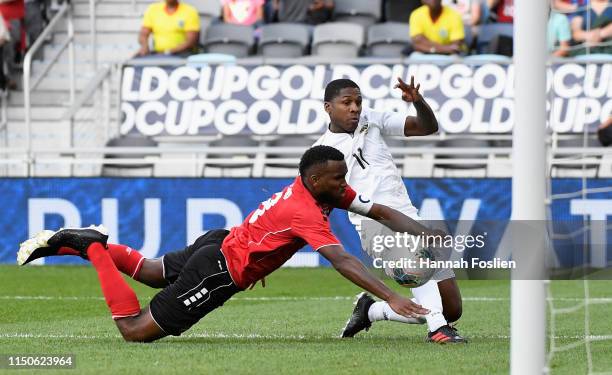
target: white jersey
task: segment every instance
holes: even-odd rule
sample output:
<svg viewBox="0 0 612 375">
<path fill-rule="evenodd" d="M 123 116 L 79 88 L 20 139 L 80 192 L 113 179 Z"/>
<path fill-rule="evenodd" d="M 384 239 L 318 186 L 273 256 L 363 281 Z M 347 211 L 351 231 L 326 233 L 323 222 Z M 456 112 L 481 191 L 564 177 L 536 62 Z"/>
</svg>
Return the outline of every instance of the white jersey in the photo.
<svg viewBox="0 0 612 375">
<path fill-rule="evenodd" d="M 418 211 L 413 205 L 383 136 L 404 135 L 405 116 L 392 112 L 381 112 L 363 107 L 358 125 L 353 134 L 347 133 L 333 133 L 328 129 L 314 145 L 324 145 L 333 147 L 341 151 L 344 155 L 348 170 L 346 180 L 355 190 L 372 199 L 377 203 L 391 207 L 414 219 L 419 220 Z M 361 220 L 365 217 L 349 212 L 349 218 L 352 224 L 360 231 Z"/>
</svg>

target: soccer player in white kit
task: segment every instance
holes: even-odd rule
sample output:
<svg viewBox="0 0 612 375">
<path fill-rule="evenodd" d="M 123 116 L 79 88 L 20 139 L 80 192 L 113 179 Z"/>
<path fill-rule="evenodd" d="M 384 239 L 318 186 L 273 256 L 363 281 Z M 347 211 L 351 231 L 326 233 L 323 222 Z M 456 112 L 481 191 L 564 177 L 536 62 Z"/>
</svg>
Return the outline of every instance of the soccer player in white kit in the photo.
<svg viewBox="0 0 612 375">
<path fill-rule="evenodd" d="M 402 90 L 402 100 L 414 105 L 418 116 L 407 116 L 391 111 L 380 112 L 369 108 L 362 108 L 362 98 L 359 87 L 356 83 L 348 79 L 338 79 L 330 82 L 325 88 L 324 107 L 330 118 L 328 129 L 315 144 L 331 146 L 339 150 L 344 154 L 348 169 L 346 180 L 359 191 L 377 202 L 391 207 L 416 220 L 421 220 L 416 209 L 411 202 L 404 184 L 383 136 L 423 136 L 437 132 L 438 124 L 433 112 L 419 92 L 419 86 L 414 87 L 414 76 L 409 85 L 399 78 L 395 88 Z M 453 270 L 447 269 L 437 270 L 432 279 L 423 285 L 412 289 L 416 301 L 431 311 L 425 318 L 429 331 L 427 341 L 441 343 L 462 343 L 467 342 L 449 323 L 456 322 L 462 314 L 462 302 L 460 293 Z M 390 320 L 405 323 L 420 324 L 423 320 L 407 318 L 393 311 L 385 301 L 376 301 L 366 293 L 361 293 L 357 298 L 353 313 L 342 333 L 342 337 L 352 337 L 363 329 L 368 330 L 373 322 L 381 320 Z M 370 246 L 365 240 L 362 221 L 368 219 L 355 214 L 349 214 L 349 219 L 356 228 L 362 238 L 362 246 L 369 255 L 374 255 Z"/>
</svg>

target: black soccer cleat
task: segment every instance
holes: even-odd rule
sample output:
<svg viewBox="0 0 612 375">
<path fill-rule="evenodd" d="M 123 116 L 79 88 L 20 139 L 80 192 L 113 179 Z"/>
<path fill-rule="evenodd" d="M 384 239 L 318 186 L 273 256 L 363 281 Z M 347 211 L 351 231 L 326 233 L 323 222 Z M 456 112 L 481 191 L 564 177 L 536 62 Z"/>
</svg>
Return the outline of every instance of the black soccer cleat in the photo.
<svg viewBox="0 0 612 375">
<path fill-rule="evenodd" d="M 457 329 L 449 325 L 444 325 L 433 332 L 429 332 L 426 341 L 436 343 L 442 344 L 451 343 L 468 343 L 467 339 L 458 334 Z"/>
<path fill-rule="evenodd" d="M 17 254 L 17 264 L 24 265 L 36 259 L 43 257 L 57 255 L 78 255 L 87 260 L 87 248 L 93 243 L 99 242 L 105 247 L 109 236 L 105 227 L 101 226 L 91 226 L 87 228 L 71 228 L 61 229 L 57 231 L 45 230 L 22 243 Z M 71 248 L 74 252 L 66 253 L 60 253 L 60 248 Z"/>
<path fill-rule="evenodd" d="M 364 329 L 368 331 L 372 324 L 369 319 L 368 314 L 369 308 L 375 301 L 371 296 L 364 292 L 363 292 L 358 295 L 354 304 L 355 307 L 351 316 L 347 322 L 342 332 L 341 337 L 344 338 L 352 337 L 356 334 Z"/>
</svg>

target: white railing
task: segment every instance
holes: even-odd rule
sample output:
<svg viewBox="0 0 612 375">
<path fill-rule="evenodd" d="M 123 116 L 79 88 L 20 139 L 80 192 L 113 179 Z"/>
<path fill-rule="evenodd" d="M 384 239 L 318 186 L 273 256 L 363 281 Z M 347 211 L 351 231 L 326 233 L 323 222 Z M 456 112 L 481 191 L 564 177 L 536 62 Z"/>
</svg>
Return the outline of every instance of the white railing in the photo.
<svg viewBox="0 0 612 375">
<path fill-rule="evenodd" d="M 296 147 L 276 147 L 261 145 L 256 147 L 211 147 L 207 146 L 195 147 L 110 147 L 88 148 L 79 147 L 63 148 L 38 148 L 26 154 L 23 149 L 0 149 L 0 165 L 23 166 L 29 164 L 33 166 L 76 166 L 80 165 L 101 166 L 107 164 L 129 166 L 146 164 L 160 166 L 173 166 L 190 167 L 191 173 L 184 175 L 190 177 L 202 175 L 201 170 L 209 165 L 230 167 L 240 165 L 247 165 L 255 170 L 261 170 L 270 165 L 284 165 L 289 168 L 296 167 L 304 150 Z M 479 165 L 489 168 L 503 167 L 508 168 L 512 163 L 512 147 L 463 148 L 459 147 L 425 147 L 421 148 L 403 147 L 390 147 L 390 151 L 395 157 L 395 163 L 402 166 L 427 165 Z M 549 168 L 588 165 L 603 165 L 612 163 L 612 148 L 594 147 L 569 147 L 550 149 Z M 29 176 L 36 177 L 35 169 L 33 167 Z M 407 178 L 411 173 L 403 173 Z M 608 157 L 607 162 L 601 157 Z"/>
<path fill-rule="evenodd" d="M 23 66 L 24 119 L 25 119 L 26 143 L 26 148 L 29 156 L 32 152 L 32 128 L 31 97 L 32 93 L 38 86 L 49 70 L 56 62 L 65 49 L 68 48 L 69 60 L 69 82 L 70 104 L 74 103 L 76 87 L 75 86 L 75 61 L 74 38 L 74 29 L 71 4 L 66 1 L 61 6 L 59 10 L 25 55 Z M 67 38 L 61 43 L 59 48 L 54 53 L 43 68 L 41 72 L 35 77 L 31 77 L 32 69 L 32 61 L 33 57 L 65 16 L 67 24 Z M 30 161 L 28 161 L 28 172 L 31 167 Z"/>
</svg>

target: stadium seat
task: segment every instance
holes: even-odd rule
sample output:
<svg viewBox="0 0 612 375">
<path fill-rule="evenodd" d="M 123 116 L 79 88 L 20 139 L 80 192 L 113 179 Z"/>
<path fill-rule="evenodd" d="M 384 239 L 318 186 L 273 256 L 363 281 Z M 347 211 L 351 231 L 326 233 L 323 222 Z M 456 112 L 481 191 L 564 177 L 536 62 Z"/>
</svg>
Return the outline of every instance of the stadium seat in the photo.
<svg viewBox="0 0 612 375">
<path fill-rule="evenodd" d="M 560 139 L 556 141 L 557 150 L 555 158 L 569 161 L 574 160 L 587 159 L 584 164 L 562 164 L 553 166 L 551 172 L 552 177 L 583 177 L 584 175 L 583 168 L 591 174 L 585 177 L 597 177 L 599 172 L 600 163 L 601 156 L 587 156 L 583 158 L 582 155 L 574 153 L 563 153 L 563 148 L 581 148 L 585 147 L 590 148 L 597 147 L 601 147 L 601 145 L 597 139 L 589 137 L 586 140 L 586 145 L 583 136 L 579 134 L 575 138 L 565 139 Z"/>
<path fill-rule="evenodd" d="M 206 33 L 202 42 L 206 52 L 213 53 L 229 54 L 239 58 L 248 56 L 250 51 L 254 44 L 253 28 L 249 26 L 219 23 L 211 26 Z"/>
<path fill-rule="evenodd" d="M 357 24 L 342 22 L 332 22 L 316 26 L 314 30 L 312 46 L 312 54 L 315 55 L 329 57 L 336 57 L 353 58 L 358 56 L 360 49 L 364 42 L 364 30 L 362 26 Z"/>
<path fill-rule="evenodd" d="M 482 25 L 479 30 L 476 48 L 477 53 L 483 54 L 484 53 L 498 53 L 498 42 L 500 37 L 513 38 L 513 24 L 501 23 L 491 23 Z"/>
<path fill-rule="evenodd" d="M 219 1 L 201 0 L 190 0 L 189 4 L 193 5 L 197 10 L 200 16 L 201 26 L 201 33 L 204 33 L 210 26 L 214 21 L 220 19 L 222 9 L 221 5 Z"/>
<path fill-rule="evenodd" d="M 334 19 L 338 22 L 347 22 L 359 24 L 366 28 L 377 22 L 381 19 L 382 0 L 334 0 Z"/>
<path fill-rule="evenodd" d="M 107 153 L 104 158 L 110 161 L 103 164 L 101 174 L 103 176 L 130 176 L 149 177 L 153 176 L 154 163 L 130 164 L 116 164 L 112 163 L 112 159 L 131 159 L 140 158 L 144 159 L 151 156 L 158 156 L 158 153 L 153 152 L 151 153 L 138 154 L 126 153 Z M 106 143 L 106 147 L 158 147 L 157 142 L 150 138 L 137 134 L 130 134 L 111 139 Z"/>
<path fill-rule="evenodd" d="M 212 159 L 233 159 L 232 164 L 209 162 L 204 165 L 203 175 L 207 175 L 205 168 L 210 167 L 220 169 L 223 176 L 225 176 L 225 172 L 238 169 L 248 169 L 248 177 L 252 177 L 254 163 L 255 153 L 251 152 L 241 152 L 240 148 L 253 147 L 258 147 L 259 143 L 246 135 L 236 135 L 232 136 L 225 136 L 221 139 L 210 142 L 209 145 L 211 148 L 207 154 L 207 158 Z M 236 149 L 236 152 L 229 153 L 214 153 L 214 147 L 231 147 Z"/>
<path fill-rule="evenodd" d="M 434 178 L 436 169 L 443 169 L 445 176 L 447 171 L 451 170 L 455 171 L 459 170 L 464 171 L 468 171 L 468 175 L 474 177 L 477 175 L 475 171 L 480 169 L 484 170 L 486 176 L 488 155 L 484 154 L 447 154 L 445 155 L 436 155 L 434 166 Z M 471 138 L 452 138 L 437 142 L 436 147 L 439 148 L 463 148 L 467 149 L 474 148 L 491 148 L 491 141 Z M 460 164 L 446 163 L 444 161 L 454 159 L 473 159 L 482 160 L 482 163 L 476 162 L 473 164 L 464 163 Z"/>
<path fill-rule="evenodd" d="M 308 26 L 295 23 L 277 23 L 262 26 L 262 32 L 258 48 L 260 53 L 266 57 L 273 57 L 290 58 L 303 56 L 305 54 L 310 41 L 310 32 Z"/>
<path fill-rule="evenodd" d="M 266 159 L 271 160 L 266 163 L 266 167 L 274 168 L 274 177 L 287 177 L 295 175 L 298 167 L 297 162 L 294 166 L 286 163 L 275 163 L 272 159 L 281 159 L 294 158 L 299 159 L 305 150 L 311 147 L 315 140 L 303 135 L 284 135 L 270 142 L 269 146 L 276 147 L 288 147 L 296 149 L 294 154 L 268 154 Z"/>
<path fill-rule="evenodd" d="M 386 22 L 388 23 L 376 24 L 369 27 L 368 31 L 367 44 L 368 54 L 372 56 L 381 57 L 397 57 L 402 56 L 402 51 L 411 44 L 408 24 L 393 22 Z"/>
</svg>

